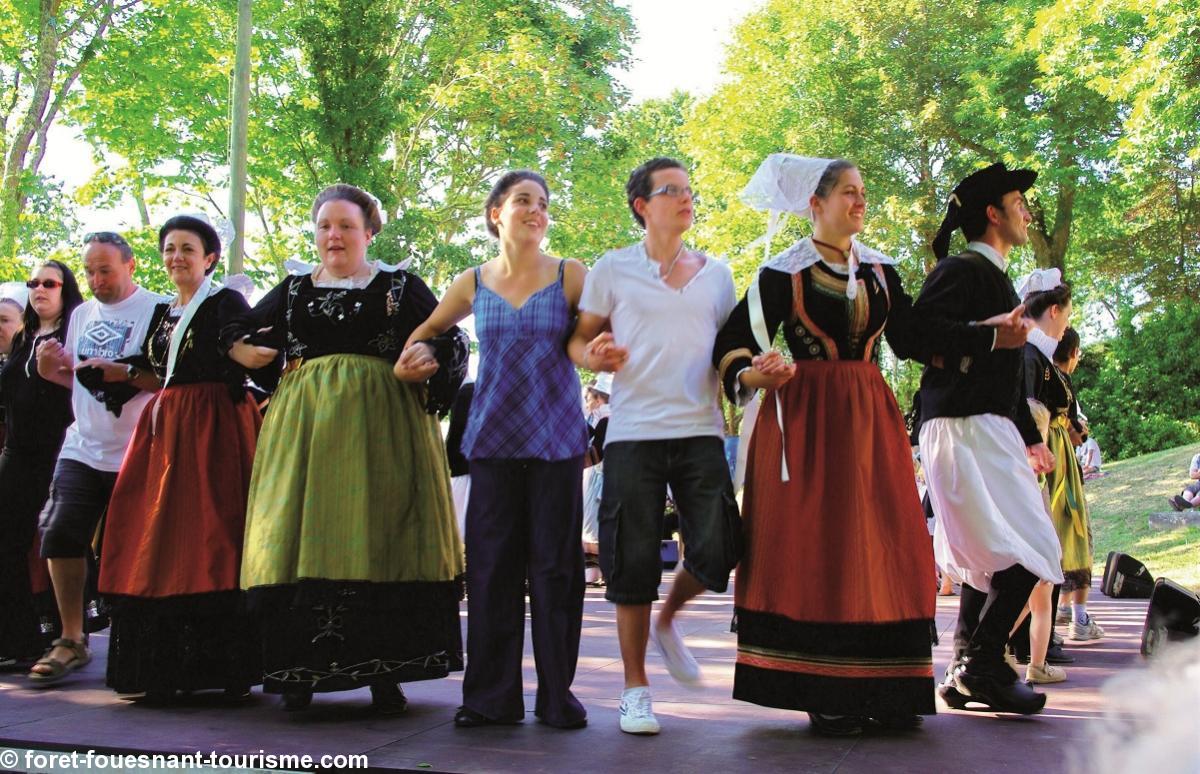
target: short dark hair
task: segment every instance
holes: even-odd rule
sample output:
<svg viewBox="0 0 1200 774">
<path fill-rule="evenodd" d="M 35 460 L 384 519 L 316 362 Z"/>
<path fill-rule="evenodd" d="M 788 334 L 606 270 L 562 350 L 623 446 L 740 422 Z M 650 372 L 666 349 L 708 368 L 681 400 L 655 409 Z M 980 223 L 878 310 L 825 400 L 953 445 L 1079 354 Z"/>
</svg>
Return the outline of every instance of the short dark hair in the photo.
<svg viewBox="0 0 1200 774">
<path fill-rule="evenodd" d="M 210 224 L 196 217 L 188 215 L 177 215 L 165 222 L 158 232 L 158 247 L 161 255 L 167 236 L 173 231 L 187 231 L 197 236 L 201 240 L 204 251 L 204 255 L 215 254 L 217 259 L 204 271 L 207 275 L 214 270 L 221 256 L 221 243 L 215 228 Z"/>
<path fill-rule="evenodd" d="M 53 268 L 61 274 L 63 283 L 61 291 L 62 307 L 61 317 L 64 333 L 73 310 L 84 301 L 77 281 L 71 269 L 61 262 L 56 260 L 44 260 L 38 268 Z M 40 320 L 31 303 L 27 300 L 24 311 L 24 330 L 22 335 L 33 337 L 40 326 Z M 13 342 L 15 351 L 18 342 Z"/>
<path fill-rule="evenodd" d="M 666 169 L 680 169 L 686 171 L 686 167 L 678 160 L 668 157 L 655 157 L 645 162 L 632 171 L 626 185 L 627 203 L 637 223 L 644 228 L 645 224 L 644 218 L 634 209 L 634 203 L 638 198 L 647 199 L 651 192 L 651 177 L 654 172 Z"/>
<path fill-rule="evenodd" d="M 1067 327 L 1054 352 L 1053 359 L 1054 363 L 1067 363 L 1080 347 L 1080 337 L 1077 331 L 1072 327 Z"/>
<path fill-rule="evenodd" d="M 84 236 L 83 242 L 85 246 L 92 243 L 105 244 L 111 245 L 118 249 L 123 262 L 129 262 L 133 257 L 132 249 L 126 239 L 116 232 L 106 231 L 98 231 L 89 233 Z"/>
<path fill-rule="evenodd" d="M 1041 317 L 1047 309 L 1054 305 L 1063 306 L 1071 301 L 1071 286 L 1065 282 L 1063 284 L 1049 290 L 1032 292 L 1026 295 L 1023 301 L 1025 305 L 1025 316 L 1035 320 Z"/>
<path fill-rule="evenodd" d="M 969 241 L 975 241 L 982 237 L 985 233 L 989 224 L 986 211 L 989 205 L 1003 211 L 1002 199 L 1006 192 L 991 196 L 978 207 L 964 208 L 961 213 L 961 222 L 960 226 L 964 236 Z"/>
<path fill-rule="evenodd" d="M 338 200 L 350 202 L 358 206 L 362 212 L 365 226 L 370 230 L 373 235 L 377 235 L 382 229 L 382 218 L 377 200 L 364 190 L 349 184 L 338 183 L 327 187 L 318 194 L 311 209 L 312 222 L 316 222 L 320 208 L 328 202 Z"/>
<path fill-rule="evenodd" d="M 834 159 L 826 167 L 818 181 L 814 194 L 821 199 L 827 199 L 843 172 L 850 169 L 857 169 L 856 165 L 846 159 Z"/>
<path fill-rule="evenodd" d="M 495 207 L 502 205 L 510 189 L 517 184 L 524 181 L 533 181 L 540 185 L 549 201 L 550 193 L 547 184 L 543 176 L 531 170 L 523 169 L 506 172 L 495 184 L 484 203 L 484 216 L 485 226 L 489 234 L 498 238 L 499 234 L 498 227 L 490 220 L 490 211 Z"/>
</svg>

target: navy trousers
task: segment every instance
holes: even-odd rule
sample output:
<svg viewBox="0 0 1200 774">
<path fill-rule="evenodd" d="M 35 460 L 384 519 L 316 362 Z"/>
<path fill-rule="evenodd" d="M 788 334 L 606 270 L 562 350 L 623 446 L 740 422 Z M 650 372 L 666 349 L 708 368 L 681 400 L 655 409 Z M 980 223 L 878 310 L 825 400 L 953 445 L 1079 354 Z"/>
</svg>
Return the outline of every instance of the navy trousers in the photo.
<svg viewBox="0 0 1200 774">
<path fill-rule="evenodd" d="M 581 542 L 583 456 L 561 461 L 485 459 L 469 461 L 472 486 L 466 514 L 466 578 L 468 598 L 467 663 L 463 686 L 463 705 L 492 720 L 513 721 L 523 718 L 522 660 L 524 644 L 525 582 L 528 577 L 533 647 L 538 681 L 535 713 L 542 722 L 556 726 L 577 724 L 587 712 L 570 691 L 578 659 L 584 595 L 584 562 Z"/>
</svg>

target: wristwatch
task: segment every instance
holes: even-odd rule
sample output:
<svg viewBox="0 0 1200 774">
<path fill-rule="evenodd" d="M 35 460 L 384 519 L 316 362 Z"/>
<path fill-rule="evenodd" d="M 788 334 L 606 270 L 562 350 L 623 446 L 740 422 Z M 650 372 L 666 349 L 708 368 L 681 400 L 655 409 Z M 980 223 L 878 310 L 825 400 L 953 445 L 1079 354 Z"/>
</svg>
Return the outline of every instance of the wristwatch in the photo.
<svg viewBox="0 0 1200 774">
<path fill-rule="evenodd" d="M 129 364 L 125 368 L 126 380 L 127 382 L 131 382 L 139 376 L 140 372 L 136 366 Z"/>
</svg>

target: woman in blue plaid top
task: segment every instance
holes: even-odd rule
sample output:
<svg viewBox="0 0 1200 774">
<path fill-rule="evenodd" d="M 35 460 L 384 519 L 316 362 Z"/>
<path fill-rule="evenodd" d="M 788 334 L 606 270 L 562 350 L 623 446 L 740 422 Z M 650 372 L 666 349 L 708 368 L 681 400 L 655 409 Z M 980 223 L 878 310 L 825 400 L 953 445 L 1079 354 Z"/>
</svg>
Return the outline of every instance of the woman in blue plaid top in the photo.
<svg viewBox="0 0 1200 774">
<path fill-rule="evenodd" d="M 516 723 L 524 719 L 522 668 L 525 580 L 528 576 L 533 640 L 538 679 L 535 714 L 541 723 L 567 729 L 586 726 L 586 711 L 570 690 L 577 663 L 583 605 L 582 504 L 582 464 L 588 441 L 580 400 L 580 382 L 564 347 L 574 325 L 586 270 L 579 261 L 555 259 L 539 250 L 548 225 L 549 190 L 542 176 L 530 171 L 512 171 L 500 178 L 487 200 L 484 211 L 487 229 L 501 243 L 498 256 L 458 276 L 430 317 L 409 339 L 415 342 L 447 329 L 473 312 L 481 355 L 472 408 L 461 448 L 469 461 L 472 486 L 466 517 L 466 574 L 469 630 L 463 704 L 454 718 L 458 727 Z M 420 364 L 420 351 L 403 355 L 396 367 L 398 376 Z"/>
</svg>

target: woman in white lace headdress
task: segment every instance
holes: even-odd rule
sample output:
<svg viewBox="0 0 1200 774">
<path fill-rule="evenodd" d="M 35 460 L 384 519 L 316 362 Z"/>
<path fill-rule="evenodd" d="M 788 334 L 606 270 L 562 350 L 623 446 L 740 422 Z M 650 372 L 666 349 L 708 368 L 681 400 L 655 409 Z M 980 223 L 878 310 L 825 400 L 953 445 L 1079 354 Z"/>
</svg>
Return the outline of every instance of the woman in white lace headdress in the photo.
<svg viewBox="0 0 1200 774">
<path fill-rule="evenodd" d="M 858 734 L 870 718 L 898 730 L 917 726 L 922 715 L 934 713 L 930 627 L 934 615 L 933 558 L 911 467 L 907 435 L 900 410 L 877 365 L 882 335 L 900 357 L 911 353 L 908 319 L 911 302 L 889 257 L 858 242 L 866 207 L 865 187 L 858 169 L 851 162 L 777 154 L 766 159 L 742 196 L 753 206 L 772 210 L 771 232 L 779 226 L 779 211 L 811 218 L 813 233 L 767 261 L 716 340 L 714 355 L 728 397 L 744 402 L 756 388 L 766 388 L 750 447 L 743 508 L 747 539 L 736 587 L 739 643 L 733 697 L 763 705 L 807 711 L 816 731 L 831 735 Z M 771 343 L 780 329 L 795 362 L 790 365 Z"/>
</svg>

